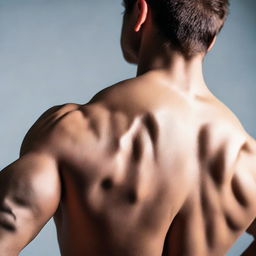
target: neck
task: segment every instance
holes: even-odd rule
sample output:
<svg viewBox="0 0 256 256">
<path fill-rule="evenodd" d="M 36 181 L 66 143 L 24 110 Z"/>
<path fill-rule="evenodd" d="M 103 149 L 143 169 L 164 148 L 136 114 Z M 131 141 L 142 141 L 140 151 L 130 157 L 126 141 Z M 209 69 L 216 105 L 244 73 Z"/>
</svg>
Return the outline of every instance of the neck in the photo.
<svg viewBox="0 0 256 256">
<path fill-rule="evenodd" d="M 155 74 L 155 78 L 156 77 L 160 78 L 163 83 L 169 86 L 173 87 L 177 87 L 190 93 L 195 93 L 197 94 L 209 92 L 204 80 L 202 67 L 203 59 L 203 55 L 198 55 L 190 59 L 185 59 L 182 55 L 175 51 L 172 51 L 168 44 L 165 44 L 156 40 L 157 36 L 149 38 L 143 35 L 141 42 L 137 72 L 137 77 L 148 73 Z"/>
</svg>

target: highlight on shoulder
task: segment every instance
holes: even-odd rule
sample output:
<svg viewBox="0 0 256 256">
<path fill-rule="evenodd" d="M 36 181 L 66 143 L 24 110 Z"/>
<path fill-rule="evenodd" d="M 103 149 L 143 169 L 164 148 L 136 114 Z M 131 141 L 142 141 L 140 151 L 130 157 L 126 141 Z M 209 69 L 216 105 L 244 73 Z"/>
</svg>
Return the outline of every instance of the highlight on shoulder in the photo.
<svg viewBox="0 0 256 256">
<path fill-rule="evenodd" d="M 39 147 L 45 144 L 46 141 L 54 127 L 68 114 L 79 109 L 80 105 L 72 103 L 65 103 L 67 104 L 57 105 L 50 108 L 41 115 L 31 127 L 26 134 L 23 140 L 20 150 L 20 157 L 29 151 L 34 150 Z"/>
</svg>

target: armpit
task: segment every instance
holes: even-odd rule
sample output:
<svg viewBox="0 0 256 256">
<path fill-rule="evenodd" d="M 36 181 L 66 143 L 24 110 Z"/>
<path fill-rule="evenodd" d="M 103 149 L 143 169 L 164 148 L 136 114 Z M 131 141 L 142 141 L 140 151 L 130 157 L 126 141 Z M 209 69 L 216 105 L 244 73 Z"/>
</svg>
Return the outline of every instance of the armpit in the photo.
<svg viewBox="0 0 256 256">
<path fill-rule="evenodd" d="M 254 236 L 255 238 L 256 236 L 256 219 L 254 219 L 254 220 L 247 229 L 246 232 Z"/>
</svg>

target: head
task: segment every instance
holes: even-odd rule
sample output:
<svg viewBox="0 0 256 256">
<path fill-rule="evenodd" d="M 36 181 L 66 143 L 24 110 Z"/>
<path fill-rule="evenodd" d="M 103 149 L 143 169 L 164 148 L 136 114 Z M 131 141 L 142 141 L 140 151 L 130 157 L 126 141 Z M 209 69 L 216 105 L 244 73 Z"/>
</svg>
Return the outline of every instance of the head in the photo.
<svg viewBox="0 0 256 256">
<path fill-rule="evenodd" d="M 123 23 L 121 39 L 121 45 L 125 59 L 131 63 L 138 63 L 138 56 L 141 45 L 142 37 L 145 32 L 145 26 L 149 24 L 157 30 L 157 36 L 163 40 L 163 43 L 168 43 L 171 49 L 182 55 L 186 58 L 191 58 L 199 54 L 205 55 L 213 46 L 217 35 L 221 30 L 228 14 L 229 0 L 123 0 L 125 10 L 123 19 Z"/>
</svg>

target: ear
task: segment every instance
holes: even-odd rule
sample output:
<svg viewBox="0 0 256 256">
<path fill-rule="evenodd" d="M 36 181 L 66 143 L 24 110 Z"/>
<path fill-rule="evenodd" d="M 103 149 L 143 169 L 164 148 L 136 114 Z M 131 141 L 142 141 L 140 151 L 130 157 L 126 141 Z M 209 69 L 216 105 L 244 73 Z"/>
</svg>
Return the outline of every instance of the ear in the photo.
<svg viewBox="0 0 256 256">
<path fill-rule="evenodd" d="M 145 0 L 137 0 L 136 5 L 138 11 L 138 15 L 136 24 L 133 31 L 138 32 L 145 21 L 147 17 L 148 10 L 148 6 Z"/>
<path fill-rule="evenodd" d="M 207 50 L 208 53 L 213 47 L 216 41 L 216 37 L 217 38 L 215 35 L 210 45 Z"/>
</svg>

